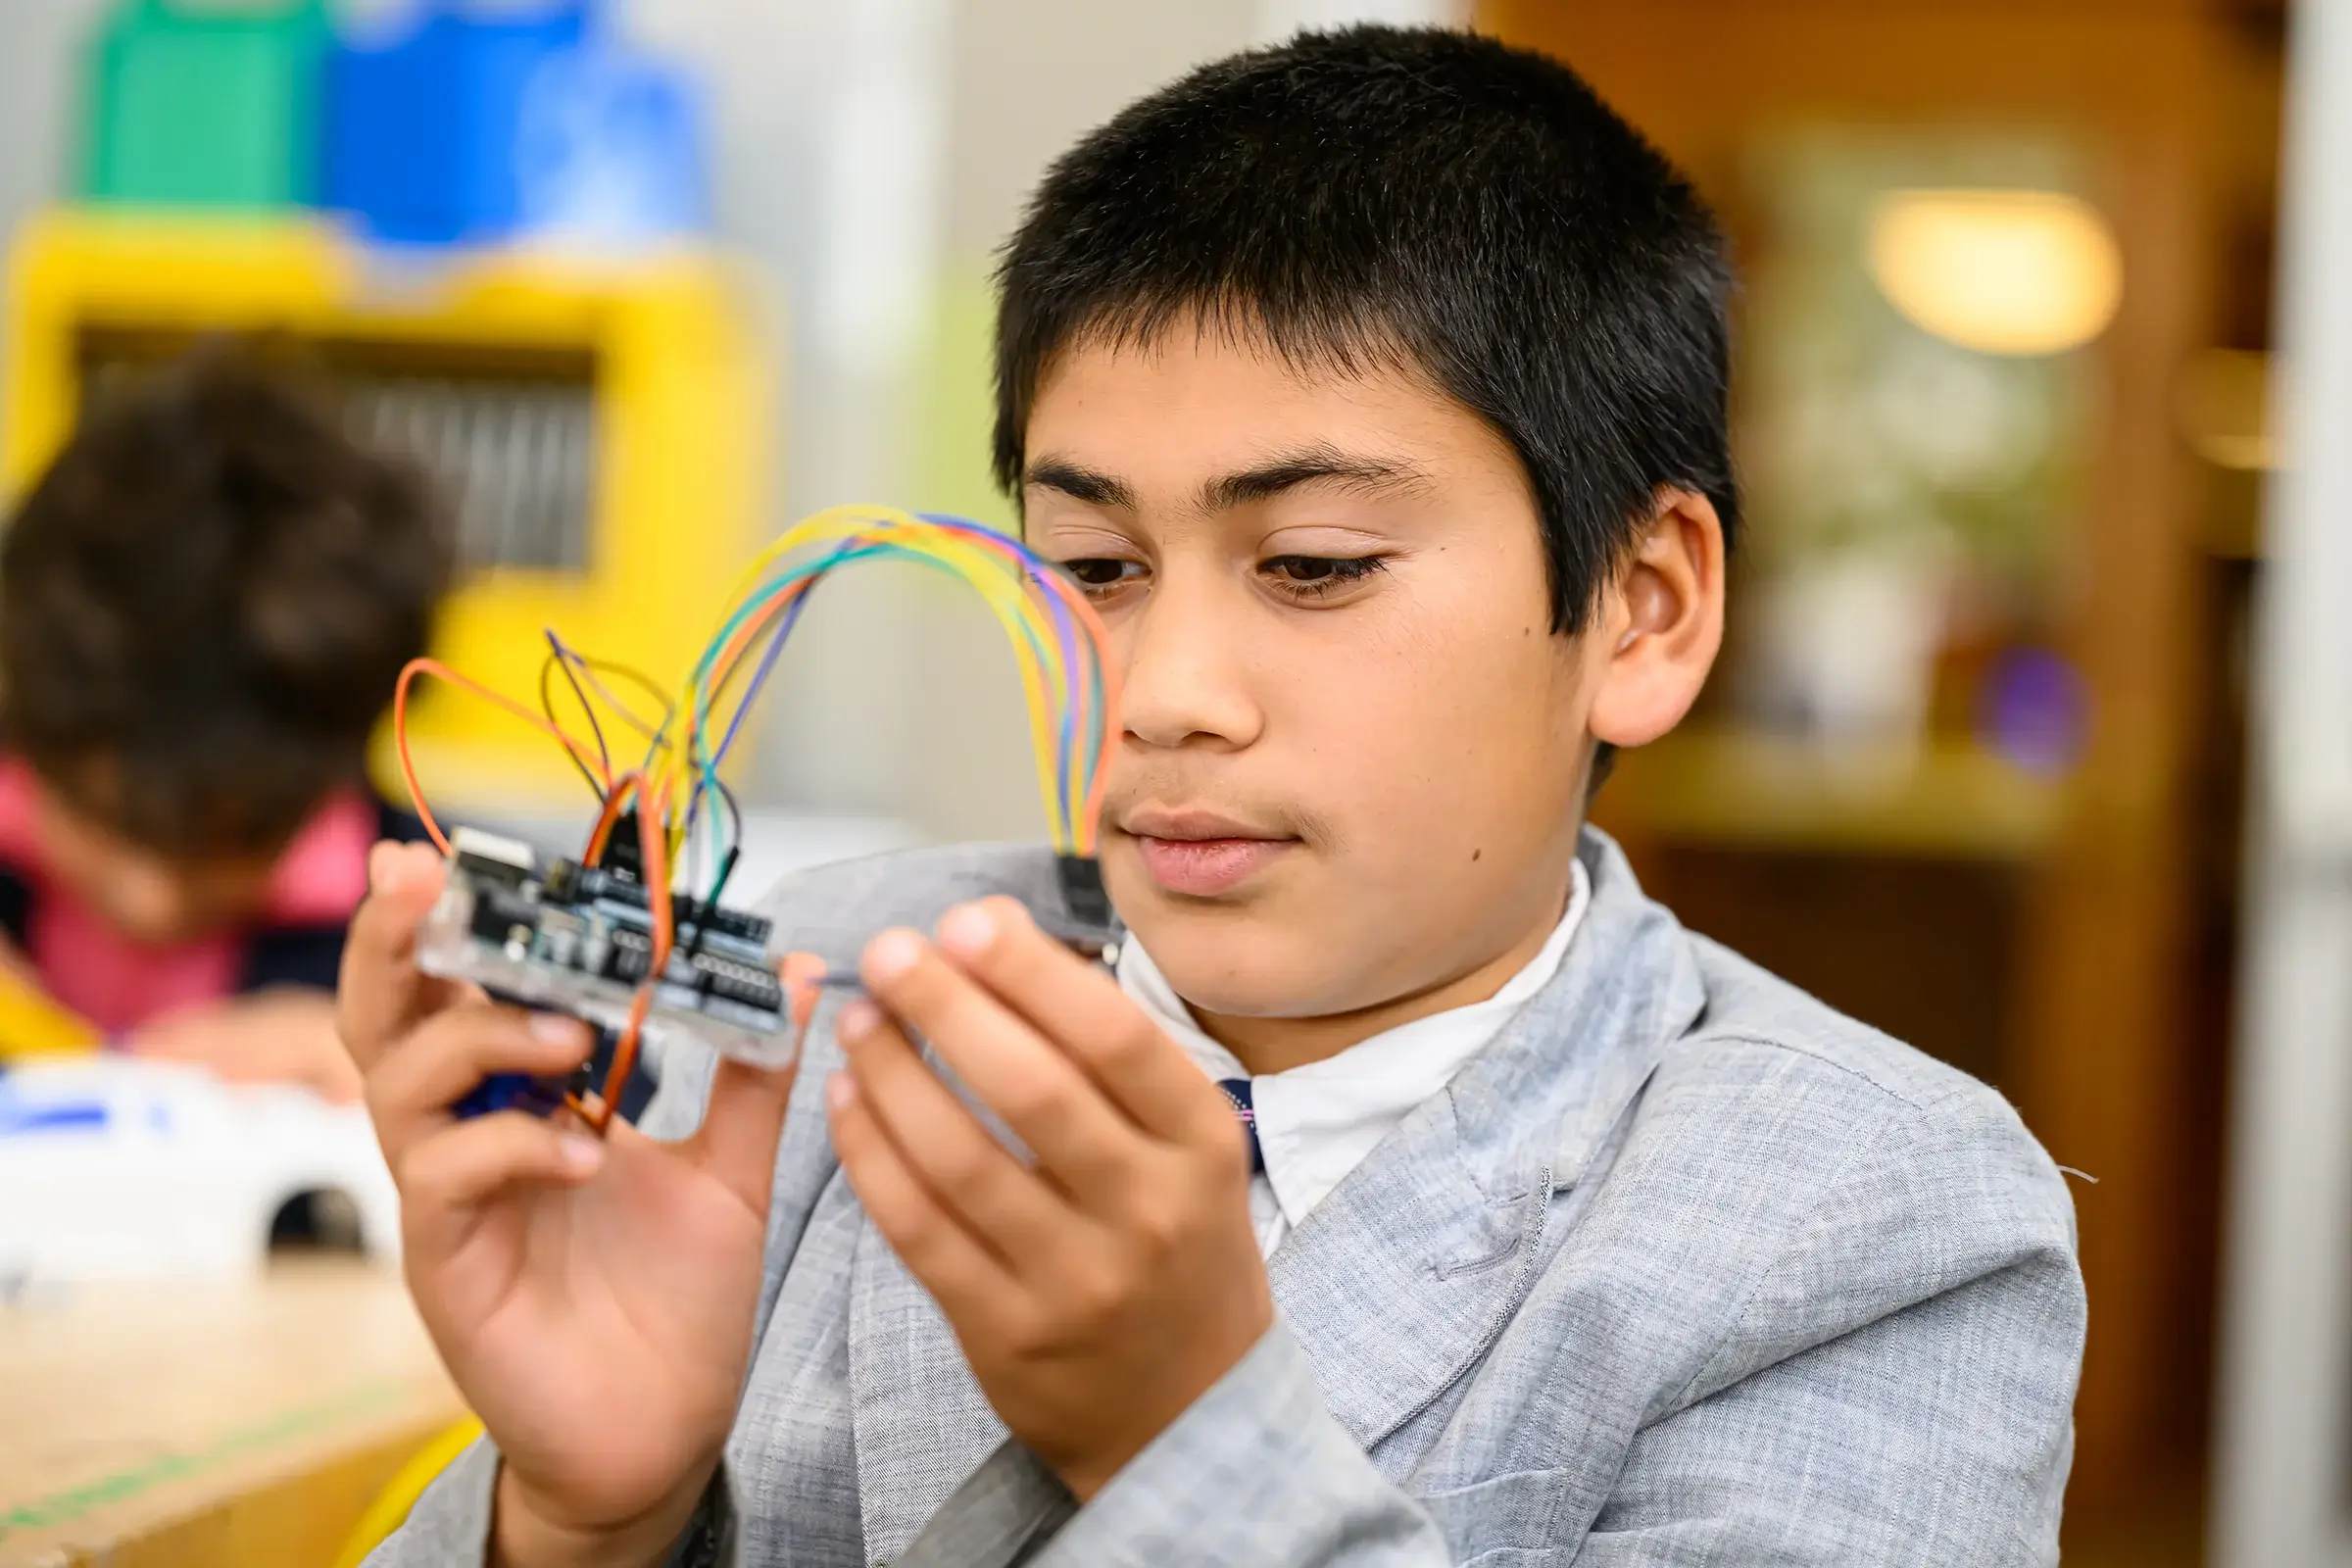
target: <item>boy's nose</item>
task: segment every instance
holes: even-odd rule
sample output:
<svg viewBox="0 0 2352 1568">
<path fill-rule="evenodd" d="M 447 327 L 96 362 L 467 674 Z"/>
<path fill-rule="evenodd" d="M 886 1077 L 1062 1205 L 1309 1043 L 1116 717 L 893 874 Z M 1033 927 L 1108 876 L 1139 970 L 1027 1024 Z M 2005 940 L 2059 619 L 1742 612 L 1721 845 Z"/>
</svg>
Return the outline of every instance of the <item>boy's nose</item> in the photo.
<svg viewBox="0 0 2352 1568">
<path fill-rule="evenodd" d="M 1121 701 L 1124 729 L 1147 746 L 1173 749 L 1201 738 L 1236 750 L 1255 742 L 1263 726 L 1263 714 L 1236 652 L 1249 642 L 1207 586 L 1189 586 L 1170 573 L 1134 614 L 1130 626 Z"/>
</svg>

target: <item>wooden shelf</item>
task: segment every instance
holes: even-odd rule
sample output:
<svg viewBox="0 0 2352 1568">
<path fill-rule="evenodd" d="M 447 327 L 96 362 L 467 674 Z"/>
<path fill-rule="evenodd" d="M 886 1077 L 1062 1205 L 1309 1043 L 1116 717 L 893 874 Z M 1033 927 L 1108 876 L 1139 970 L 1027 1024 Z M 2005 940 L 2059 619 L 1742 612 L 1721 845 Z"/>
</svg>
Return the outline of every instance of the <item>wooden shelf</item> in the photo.
<svg viewBox="0 0 2352 1568">
<path fill-rule="evenodd" d="M 1862 852 L 1963 858 L 2028 859 L 2038 856 L 2051 840 L 2063 810 L 2065 786 L 1966 742 L 1931 742 L 1918 746 L 1842 743 L 1728 728 L 1693 730 L 1620 756 L 1616 774 L 1595 803 L 1595 821 L 1628 837 L 1753 848 Z"/>
</svg>

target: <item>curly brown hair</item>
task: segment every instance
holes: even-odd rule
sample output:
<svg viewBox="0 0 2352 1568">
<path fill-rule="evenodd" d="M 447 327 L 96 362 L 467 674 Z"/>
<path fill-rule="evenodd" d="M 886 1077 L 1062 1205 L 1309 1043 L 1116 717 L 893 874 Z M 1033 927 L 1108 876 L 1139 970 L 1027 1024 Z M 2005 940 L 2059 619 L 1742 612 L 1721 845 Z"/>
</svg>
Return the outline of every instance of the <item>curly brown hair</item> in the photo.
<svg viewBox="0 0 2352 1568">
<path fill-rule="evenodd" d="M 421 472 L 352 441 L 324 393 L 262 346 L 215 342 L 95 411 L 17 512 L 0 546 L 0 721 L 7 742 L 74 807 L 153 851 L 178 857 L 264 852 L 282 845 L 328 792 L 363 778 L 367 742 L 405 662 L 424 650 L 435 607 L 449 584 L 452 552 L 445 513 Z"/>
</svg>

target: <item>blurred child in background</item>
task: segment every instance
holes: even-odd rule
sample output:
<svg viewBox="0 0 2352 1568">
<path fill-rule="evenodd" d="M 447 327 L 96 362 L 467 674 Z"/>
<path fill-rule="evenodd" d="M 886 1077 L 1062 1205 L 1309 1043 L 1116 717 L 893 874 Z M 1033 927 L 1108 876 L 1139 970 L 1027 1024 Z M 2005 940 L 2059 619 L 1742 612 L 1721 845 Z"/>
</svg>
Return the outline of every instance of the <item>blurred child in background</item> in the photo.
<svg viewBox="0 0 2352 1568">
<path fill-rule="evenodd" d="M 346 923 L 367 890 L 367 852 L 378 837 L 415 837 L 414 824 L 369 792 L 365 750 L 405 662 L 421 653 L 451 567 L 447 529 L 420 473 L 354 444 L 327 404 L 246 350 L 215 345 L 94 413 L 15 514 L 0 545 L 0 925 L 16 969 L 124 1050 L 204 1064 L 227 1078 L 296 1080 L 340 1100 L 356 1098 L 359 1080 L 333 1033 L 331 1000 Z"/>
</svg>

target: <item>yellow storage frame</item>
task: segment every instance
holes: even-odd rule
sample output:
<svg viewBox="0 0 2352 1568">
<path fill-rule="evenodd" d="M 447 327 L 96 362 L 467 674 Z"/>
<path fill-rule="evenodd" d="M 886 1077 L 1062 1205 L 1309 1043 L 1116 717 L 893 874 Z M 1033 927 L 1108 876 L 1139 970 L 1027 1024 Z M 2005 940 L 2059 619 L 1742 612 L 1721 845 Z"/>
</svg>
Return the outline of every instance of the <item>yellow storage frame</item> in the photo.
<svg viewBox="0 0 2352 1568">
<path fill-rule="evenodd" d="M 9 268 L 0 428 L 0 485 L 14 504 L 70 436 L 80 403 L 81 346 L 92 330 L 175 334 L 235 331 L 407 349 L 581 353 L 593 362 L 596 435 L 584 571 L 488 569 L 462 583 L 437 625 L 434 653 L 458 670 L 534 704 L 548 625 L 590 654 L 633 664 L 671 688 L 709 632 L 712 606 L 756 541 L 766 480 L 761 461 L 767 391 L 761 331 L 733 270 L 709 253 L 673 254 L 612 262 L 486 252 L 395 270 L 318 220 L 231 220 L 63 210 L 40 216 L 22 228 Z M 422 686 L 409 726 L 419 772 L 434 799 L 464 808 L 527 809 L 576 786 L 561 754 L 537 732 L 480 703 Z M 402 800 L 386 745 L 378 745 L 378 781 Z"/>
</svg>

